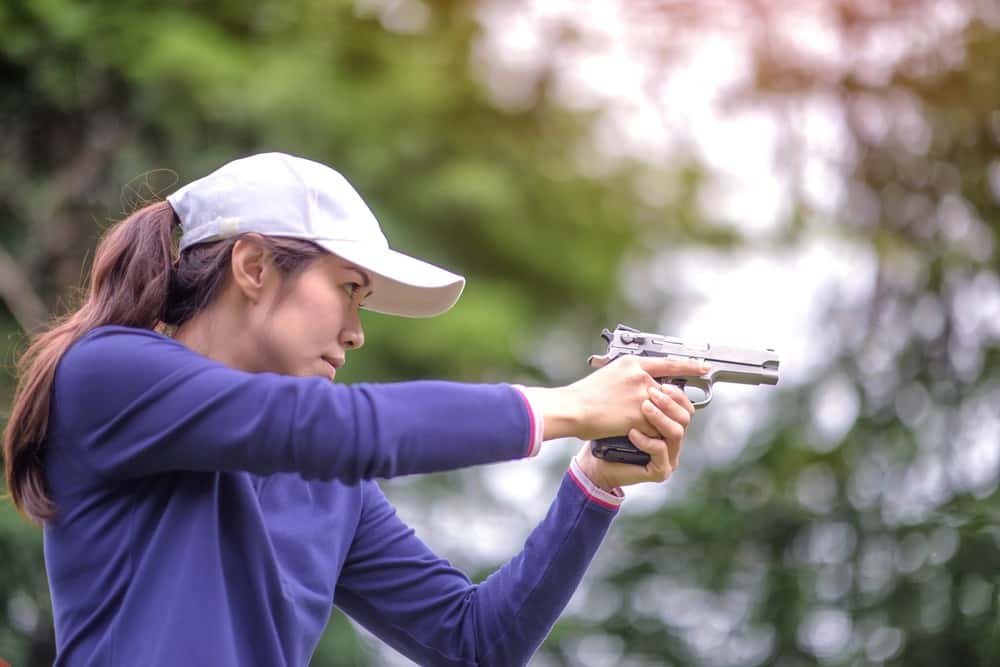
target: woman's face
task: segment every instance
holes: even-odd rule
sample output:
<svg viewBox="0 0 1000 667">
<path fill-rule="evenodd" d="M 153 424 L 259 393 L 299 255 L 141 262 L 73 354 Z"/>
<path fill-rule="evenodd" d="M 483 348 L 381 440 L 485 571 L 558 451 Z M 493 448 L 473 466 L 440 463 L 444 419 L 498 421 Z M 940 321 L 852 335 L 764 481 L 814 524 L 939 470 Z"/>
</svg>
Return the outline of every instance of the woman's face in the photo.
<svg viewBox="0 0 1000 667">
<path fill-rule="evenodd" d="M 249 322 L 254 348 L 254 370 L 275 372 L 295 376 L 319 376 L 333 380 L 337 371 L 346 361 L 347 352 L 361 347 L 365 341 L 359 314 L 360 306 L 371 293 L 369 276 L 362 270 L 335 255 L 324 255 L 310 262 L 306 269 L 294 277 L 281 277 L 256 306 Z"/>
</svg>

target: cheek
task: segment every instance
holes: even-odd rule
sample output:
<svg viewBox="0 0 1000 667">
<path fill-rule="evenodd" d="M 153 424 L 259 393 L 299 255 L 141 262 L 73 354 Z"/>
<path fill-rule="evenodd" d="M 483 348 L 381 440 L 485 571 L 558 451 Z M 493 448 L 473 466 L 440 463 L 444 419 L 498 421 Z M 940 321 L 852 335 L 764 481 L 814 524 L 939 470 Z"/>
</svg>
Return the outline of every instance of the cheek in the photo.
<svg viewBox="0 0 1000 667">
<path fill-rule="evenodd" d="M 277 308 L 270 316 L 261 318 L 255 323 L 253 339 L 260 366 L 258 370 L 293 375 L 297 374 L 296 369 L 300 365 L 295 358 L 295 352 L 302 349 L 301 342 L 296 339 L 296 325 Z"/>
<path fill-rule="evenodd" d="M 331 342 L 337 339 L 343 319 L 341 313 L 343 306 L 336 290 L 315 281 L 304 280 L 275 306 L 267 322 L 273 344 L 280 348 L 275 352 L 288 359 L 310 359 L 330 351 Z"/>
<path fill-rule="evenodd" d="M 297 322 L 304 336 L 310 336 L 328 342 L 331 337 L 335 337 L 339 330 L 343 305 L 343 300 L 337 290 L 322 284 L 304 284 L 303 287 L 313 289 L 303 289 L 290 297 L 288 303 L 292 312 L 289 316 Z"/>
<path fill-rule="evenodd" d="M 260 304 L 255 307 L 247 324 L 247 328 L 252 347 L 249 353 L 253 356 L 252 369 L 258 372 L 273 372 L 289 375 L 302 375 L 304 370 L 305 358 L 309 355 L 308 351 L 307 336 L 310 330 L 309 323 L 306 316 L 308 309 L 306 304 L 300 304 L 293 293 L 289 293 L 280 301 L 269 304 Z"/>
</svg>

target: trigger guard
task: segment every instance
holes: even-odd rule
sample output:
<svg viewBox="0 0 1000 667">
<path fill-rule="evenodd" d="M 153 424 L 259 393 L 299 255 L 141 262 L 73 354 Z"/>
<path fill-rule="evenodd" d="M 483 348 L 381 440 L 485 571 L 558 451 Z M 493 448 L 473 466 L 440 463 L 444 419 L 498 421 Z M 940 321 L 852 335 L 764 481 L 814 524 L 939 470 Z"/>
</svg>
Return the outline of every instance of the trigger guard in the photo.
<svg viewBox="0 0 1000 667">
<path fill-rule="evenodd" d="M 711 402 L 712 398 L 712 384 L 706 384 L 705 391 L 706 395 L 704 399 L 696 402 L 692 402 L 693 407 L 696 409 L 700 409 L 707 406 Z"/>
<path fill-rule="evenodd" d="M 712 382 L 699 378 L 660 378 L 660 382 L 666 381 L 684 390 L 688 386 L 692 386 L 701 390 L 705 393 L 705 397 L 699 401 L 691 401 L 694 408 L 699 409 L 706 407 L 711 402 L 713 395 L 713 386 Z"/>
</svg>

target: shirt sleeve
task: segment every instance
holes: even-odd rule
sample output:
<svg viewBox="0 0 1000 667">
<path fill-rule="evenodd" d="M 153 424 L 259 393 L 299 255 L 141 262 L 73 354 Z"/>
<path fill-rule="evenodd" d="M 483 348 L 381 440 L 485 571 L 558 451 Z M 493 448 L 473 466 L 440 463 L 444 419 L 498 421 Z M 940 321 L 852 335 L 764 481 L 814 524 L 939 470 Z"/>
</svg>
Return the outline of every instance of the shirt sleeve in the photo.
<svg viewBox="0 0 1000 667">
<path fill-rule="evenodd" d="M 541 411 L 537 409 L 532 404 L 523 385 L 514 384 L 513 386 L 519 393 L 531 416 L 530 420 L 531 426 L 529 440 L 529 450 L 526 456 L 531 457 L 535 456 L 540 452 L 544 436 L 544 417 Z"/>
<path fill-rule="evenodd" d="M 571 462 L 568 472 L 568 476 L 580 489 L 588 498 L 611 509 L 616 509 L 621 505 L 624 500 L 625 496 L 623 491 L 620 487 L 616 487 L 609 492 L 597 486 L 586 474 L 578 463 L 576 458 L 574 457 Z"/>
<path fill-rule="evenodd" d="M 398 517 L 375 483 L 366 483 L 363 514 L 338 582 L 334 603 L 380 638 L 417 663 L 449 666 L 496 665 L 524 665 L 537 650 L 571 597 L 610 526 L 617 510 L 588 496 L 567 471 L 546 516 L 530 535 L 520 553 L 478 585 L 433 553 Z"/>
<path fill-rule="evenodd" d="M 259 474 L 297 472 L 307 479 L 338 479 L 350 483 L 369 478 L 438 471 L 523 457 L 534 449 L 533 417 L 520 392 L 508 385 L 473 385 L 433 381 L 386 384 L 337 385 L 321 377 L 305 378 L 239 371 L 205 358 L 174 340 L 148 330 L 110 327 L 93 331 L 66 352 L 58 368 L 54 387 L 47 452 L 57 455 L 68 450 L 77 464 L 103 478 L 129 478 L 171 470 L 212 471 L 242 470 Z"/>
</svg>

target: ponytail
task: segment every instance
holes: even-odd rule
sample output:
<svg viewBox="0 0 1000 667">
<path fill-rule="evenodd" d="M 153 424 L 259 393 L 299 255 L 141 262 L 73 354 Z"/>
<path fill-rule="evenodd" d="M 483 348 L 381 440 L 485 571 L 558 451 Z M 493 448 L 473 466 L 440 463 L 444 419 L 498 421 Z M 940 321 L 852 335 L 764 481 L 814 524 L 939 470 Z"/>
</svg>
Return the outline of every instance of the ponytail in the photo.
<svg viewBox="0 0 1000 667">
<path fill-rule="evenodd" d="M 30 519 L 40 523 L 54 518 L 56 509 L 46 482 L 42 449 L 48 426 L 51 396 L 57 365 L 68 348 L 90 331 L 103 325 L 118 325 L 149 329 L 157 328 L 163 322 L 171 281 L 171 270 L 174 258 L 173 229 L 179 222 L 171 206 L 164 201 L 146 206 L 112 227 L 103 237 L 98 245 L 82 305 L 73 312 L 54 321 L 47 330 L 35 337 L 17 364 L 18 379 L 10 415 L 3 436 L 6 486 L 15 506 Z"/>
</svg>

